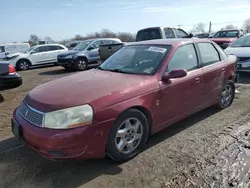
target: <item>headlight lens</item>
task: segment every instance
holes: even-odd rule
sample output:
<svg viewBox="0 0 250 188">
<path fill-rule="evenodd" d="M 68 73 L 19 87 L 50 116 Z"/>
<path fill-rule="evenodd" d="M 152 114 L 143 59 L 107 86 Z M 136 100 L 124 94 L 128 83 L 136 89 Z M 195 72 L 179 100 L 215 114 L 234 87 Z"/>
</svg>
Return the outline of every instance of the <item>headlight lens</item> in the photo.
<svg viewBox="0 0 250 188">
<path fill-rule="evenodd" d="M 72 128 L 76 127 L 89 125 L 92 123 L 93 117 L 93 110 L 91 106 L 89 105 L 84 105 L 82 106 L 74 107 L 56 111 L 47 113 L 45 115 L 44 125 L 46 128 L 57 129 L 65 129 Z"/>
<path fill-rule="evenodd" d="M 74 54 L 69 54 L 71 55 L 68 55 L 64 58 L 69 59 L 73 58 Z"/>
</svg>

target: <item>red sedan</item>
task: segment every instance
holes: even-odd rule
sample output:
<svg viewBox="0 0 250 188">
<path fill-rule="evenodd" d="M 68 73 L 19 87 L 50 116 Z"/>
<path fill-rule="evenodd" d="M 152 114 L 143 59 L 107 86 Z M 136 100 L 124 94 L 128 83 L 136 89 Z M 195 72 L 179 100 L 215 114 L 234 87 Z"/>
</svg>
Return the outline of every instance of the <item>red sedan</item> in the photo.
<svg viewBox="0 0 250 188">
<path fill-rule="evenodd" d="M 97 68 L 58 79 L 39 86 L 29 92 L 21 104 L 13 113 L 12 128 L 14 135 L 25 142 L 32 148 L 48 159 L 79 159 L 98 158 L 107 156 L 117 161 L 128 160 L 140 152 L 145 144 L 149 136 L 184 118 L 209 106 L 216 105 L 222 109 L 230 106 L 234 99 L 235 91 L 234 80 L 236 64 L 236 57 L 227 55 L 218 45 L 211 41 L 196 39 L 171 39 L 167 40 L 154 40 L 135 43 L 125 46 L 115 53 Z"/>
</svg>

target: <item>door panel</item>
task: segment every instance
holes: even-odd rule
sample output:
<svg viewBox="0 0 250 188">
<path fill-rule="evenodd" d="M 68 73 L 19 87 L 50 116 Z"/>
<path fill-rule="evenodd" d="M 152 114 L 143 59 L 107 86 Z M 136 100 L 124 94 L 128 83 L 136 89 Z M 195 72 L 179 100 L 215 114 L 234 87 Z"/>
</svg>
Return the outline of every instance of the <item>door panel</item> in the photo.
<svg viewBox="0 0 250 188">
<path fill-rule="evenodd" d="M 203 85 L 202 70 L 198 69 L 187 73 L 189 74 L 185 77 L 176 79 L 171 79 L 169 83 L 160 82 L 160 89 L 161 87 L 159 106 L 160 104 L 160 115 L 161 119 L 159 123 L 161 123 L 169 121 L 174 118 L 176 118 L 181 115 L 189 112 L 202 105 L 203 101 L 202 93 Z"/>
<path fill-rule="evenodd" d="M 88 58 L 90 62 L 93 62 L 100 61 L 100 58 L 98 50 L 100 46 L 101 43 L 102 45 L 102 41 L 100 40 L 101 41 L 97 41 L 93 43 L 92 43 L 91 47 L 95 48 L 89 51 L 88 52 Z"/>
<path fill-rule="evenodd" d="M 188 45 L 181 46 L 175 53 L 171 59 L 166 69 L 168 73 L 176 69 L 184 69 L 188 71 L 187 76 L 180 78 L 170 79 L 168 83 L 160 81 L 159 83 L 161 90 L 159 103 L 160 107 L 159 118 L 160 121 L 157 123 L 163 123 L 169 121 L 182 115 L 190 112 L 197 108 L 203 104 L 203 95 L 202 97 L 203 89 L 203 71 L 199 67 L 199 65 L 196 51 L 193 44 L 186 44 Z"/>
<path fill-rule="evenodd" d="M 205 101 L 209 102 L 219 97 L 224 83 L 225 77 L 225 62 L 221 61 L 219 53 L 211 43 L 204 42 L 202 43 L 198 43 L 197 45 L 200 52 L 203 68 L 202 67 L 203 74 L 204 88 L 203 92 L 204 98 Z"/>
<path fill-rule="evenodd" d="M 30 59 L 33 65 L 40 64 L 42 64 L 48 62 L 49 58 L 47 50 L 47 47 L 45 46 L 42 46 L 38 47 L 31 52 L 33 52 L 35 53 L 31 53 L 29 56 L 29 60 Z"/>
</svg>

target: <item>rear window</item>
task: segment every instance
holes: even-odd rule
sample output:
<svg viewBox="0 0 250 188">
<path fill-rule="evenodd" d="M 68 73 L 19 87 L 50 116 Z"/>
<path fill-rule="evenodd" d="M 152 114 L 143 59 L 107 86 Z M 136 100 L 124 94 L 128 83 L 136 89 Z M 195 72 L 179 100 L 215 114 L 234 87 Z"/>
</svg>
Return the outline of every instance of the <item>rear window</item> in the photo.
<svg viewBox="0 0 250 188">
<path fill-rule="evenodd" d="M 5 50 L 4 46 L 0 46 L 0 53 L 6 52 L 5 51 Z"/>
<path fill-rule="evenodd" d="M 160 39 L 162 38 L 161 35 L 160 29 L 158 28 L 149 28 L 151 29 L 146 29 L 138 31 L 137 35 L 136 36 L 136 41 L 143 41 L 147 40 Z"/>
</svg>

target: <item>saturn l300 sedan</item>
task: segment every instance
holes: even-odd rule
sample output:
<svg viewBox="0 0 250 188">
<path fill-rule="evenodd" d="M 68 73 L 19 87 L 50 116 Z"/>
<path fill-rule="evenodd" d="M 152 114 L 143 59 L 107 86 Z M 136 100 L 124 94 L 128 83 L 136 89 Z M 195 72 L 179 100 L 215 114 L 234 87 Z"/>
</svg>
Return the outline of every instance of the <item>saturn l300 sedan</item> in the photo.
<svg viewBox="0 0 250 188">
<path fill-rule="evenodd" d="M 199 39 L 195 40 L 189 39 L 171 39 L 167 40 L 154 40 L 128 44 L 115 53 L 97 68 L 67 76 L 41 85 L 30 91 L 17 109 L 13 112 L 12 127 L 14 135 L 43 156 L 50 159 L 81 159 L 98 158 L 107 156 L 116 161 L 122 161 L 130 159 L 142 151 L 149 136 L 184 118 L 209 106 L 216 105 L 222 109 L 230 106 L 234 99 L 235 91 L 234 80 L 236 64 L 236 57 L 227 55 L 218 45 L 211 41 Z"/>
</svg>

